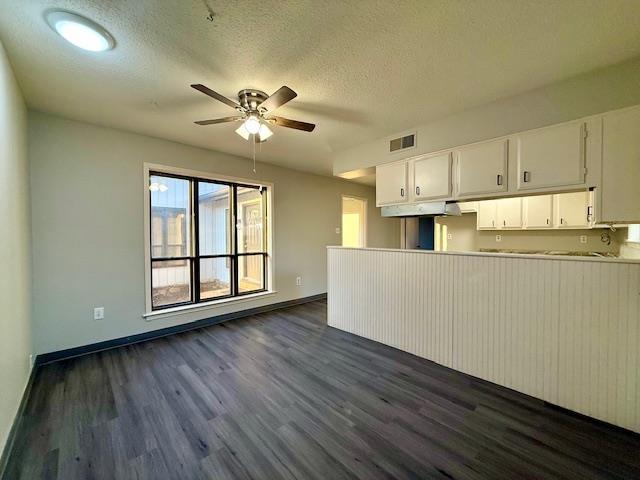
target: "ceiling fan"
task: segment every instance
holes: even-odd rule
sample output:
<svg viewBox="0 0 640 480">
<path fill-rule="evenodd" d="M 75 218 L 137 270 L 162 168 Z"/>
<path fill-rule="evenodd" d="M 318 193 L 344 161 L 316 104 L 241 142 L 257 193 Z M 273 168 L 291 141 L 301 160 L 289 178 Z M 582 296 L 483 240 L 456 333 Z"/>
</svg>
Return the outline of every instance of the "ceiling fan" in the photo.
<svg viewBox="0 0 640 480">
<path fill-rule="evenodd" d="M 201 84 L 192 84 L 191 87 L 237 110 L 239 115 L 208 120 L 196 121 L 197 125 L 208 125 L 238 121 L 243 121 L 242 125 L 235 132 L 248 141 L 253 135 L 255 142 L 263 142 L 274 133 L 268 128 L 269 124 L 310 132 L 314 130 L 315 124 L 298 121 L 272 115 L 273 111 L 295 98 L 297 94 L 287 86 L 283 86 L 270 96 L 260 90 L 250 89 L 244 89 L 239 92 L 237 102 L 226 97 Z"/>
</svg>

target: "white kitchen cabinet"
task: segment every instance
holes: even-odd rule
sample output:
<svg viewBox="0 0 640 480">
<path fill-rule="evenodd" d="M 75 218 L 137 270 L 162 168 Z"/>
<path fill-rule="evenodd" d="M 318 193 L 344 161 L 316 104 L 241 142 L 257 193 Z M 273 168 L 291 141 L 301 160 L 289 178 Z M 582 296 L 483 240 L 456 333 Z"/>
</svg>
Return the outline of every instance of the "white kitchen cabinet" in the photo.
<svg viewBox="0 0 640 480">
<path fill-rule="evenodd" d="M 424 156 L 416 158 L 412 161 L 412 198 L 416 201 L 423 201 L 433 199 L 437 199 L 448 198 L 452 196 L 451 176 L 452 168 L 452 154 L 448 151 L 447 153 L 431 156 Z"/>
<path fill-rule="evenodd" d="M 523 198 L 524 228 L 531 229 L 540 229 L 553 228 L 554 225 L 553 220 L 553 195 L 537 195 Z"/>
<path fill-rule="evenodd" d="M 592 225 L 592 212 L 593 206 L 592 199 L 592 195 L 590 191 L 582 191 L 580 192 L 566 193 L 554 195 L 554 210 L 555 226 L 558 228 L 590 228 Z"/>
<path fill-rule="evenodd" d="M 507 191 L 508 187 L 507 182 L 508 140 L 502 139 L 497 141 L 485 142 L 460 149 L 456 153 L 457 162 L 456 167 L 457 189 L 456 194 L 458 198 L 482 195 Z"/>
<path fill-rule="evenodd" d="M 631 108 L 605 114 L 603 118 L 602 169 L 601 202 L 599 222 L 616 223 L 640 223 L 640 107 Z"/>
<path fill-rule="evenodd" d="M 500 228 L 522 228 L 522 198 L 506 198 L 502 199 L 496 200 L 497 224 Z"/>
<path fill-rule="evenodd" d="M 407 202 L 409 197 L 407 187 L 407 162 L 395 162 L 397 163 L 387 164 L 376 166 L 376 202 L 377 206 L 402 203 Z"/>
<path fill-rule="evenodd" d="M 527 132 L 515 136 L 518 180 L 517 185 L 517 190 L 528 190 L 579 185 L 585 183 L 585 149 L 586 123 L 579 121 Z"/>
<path fill-rule="evenodd" d="M 497 228 L 497 206 L 495 200 L 486 200 L 478 202 L 477 219 L 477 230 L 492 230 Z"/>
</svg>

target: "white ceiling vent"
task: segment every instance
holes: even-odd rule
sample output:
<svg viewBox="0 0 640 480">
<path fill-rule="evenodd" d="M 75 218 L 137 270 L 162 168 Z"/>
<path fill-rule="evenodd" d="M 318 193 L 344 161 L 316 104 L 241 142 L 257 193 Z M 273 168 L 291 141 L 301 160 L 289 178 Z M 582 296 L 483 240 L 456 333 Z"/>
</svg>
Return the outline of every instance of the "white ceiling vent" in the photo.
<svg viewBox="0 0 640 480">
<path fill-rule="evenodd" d="M 391 153 L 406 149 L 416 147 L 416 134 L 414 133 L 409 135 L 390 140 L 389 145 L 389 152 Z"/>
</svg>

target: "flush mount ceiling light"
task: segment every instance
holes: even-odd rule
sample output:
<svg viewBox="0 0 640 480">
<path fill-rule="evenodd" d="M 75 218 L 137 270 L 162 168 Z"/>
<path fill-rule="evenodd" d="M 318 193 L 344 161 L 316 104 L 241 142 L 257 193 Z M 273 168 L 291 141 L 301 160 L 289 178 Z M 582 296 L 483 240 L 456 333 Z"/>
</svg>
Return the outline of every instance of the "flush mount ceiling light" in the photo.
<svg viewBox="0 0 640 480">
<path fill-rule="evenodd" d="M 112 36 L 102 27 L 96 23 L 86 18 L 71 12 L 61 11 L 49 11 L 45 17 L 49 26 L 66 40 L 77 47 L 88 51 L 99 52 L 109 50 L 115 46 L 115 42 Z"/>
</svg>

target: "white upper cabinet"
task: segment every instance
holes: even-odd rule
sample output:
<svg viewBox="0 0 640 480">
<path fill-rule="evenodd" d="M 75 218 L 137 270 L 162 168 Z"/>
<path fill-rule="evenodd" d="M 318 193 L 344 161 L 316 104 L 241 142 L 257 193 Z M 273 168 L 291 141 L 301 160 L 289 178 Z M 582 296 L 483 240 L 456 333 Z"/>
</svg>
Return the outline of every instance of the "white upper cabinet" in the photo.
<svg viewBox="0 0 640 480">
<path fill-rule="evenodd" d="M 603 116 L 602 172 L 602 197 L 600 211 L 600 222 L 640 223 L 640 106 L 615 112 L 608 113 Z"/>
<path fill-rule="evenodd" d="M 460 198 L 507 191 L 508 139 L 482 143 L 463 148 L 456 152 L 457 164 L 456 172 L 457 184 L 456 196 Z"/>
<path fill-rule="evenodd" d="M 522 228 L 522 198 L 505 198 L 496 200 L 498 226 L 501 228 Z"/>
<path fill-rule="evenodd" d="M 412 161 L 413 182 L 412 189 L 412 198 L 416 201 L 424 201 L 432 199 L 437 199 L 450 198 L 452 194 L 451 180 L 452 154 L 449 152 L 432 156 L 424 156 L 416 158 Z"/>
<path fill-rule="evenodd" d="M 580 121 L 560 125 L 515 135 L 518 179 L 517 190 L 528 190 L 585 184 L 585 148 L 586 126 L 584 122 Z"/>
<path fill-rule="evenodd" d="M 477 230 L 491 230 L 497 228 L 497 215 L 496 200 L 486 200 L 478 202 L 477 219 Z"/>
<path fill-rule="evenodd" d="M 524 227 L 528 229 L 540 229 L 553 228 L 553 195 L 541 195 L 528 197 L 523 199 Z"/>
<path fill-rule="evenodd" d="M 558 228 L 588 228 L 592 226 L 592 195 L 590 191 L 582 191 L 580 192 L 566 193 L 554 195 L 554 201 L 555 205 L 554 209 L 555 225 Z"/>
<path fill-rule="evenodd" d="M 407 162 L 398 162 L 390 164 L 380 165 L 376 167 L 376 204 L 379 206 L 407 202 L 408 198 L 407 181 Z"/>
</svg>

